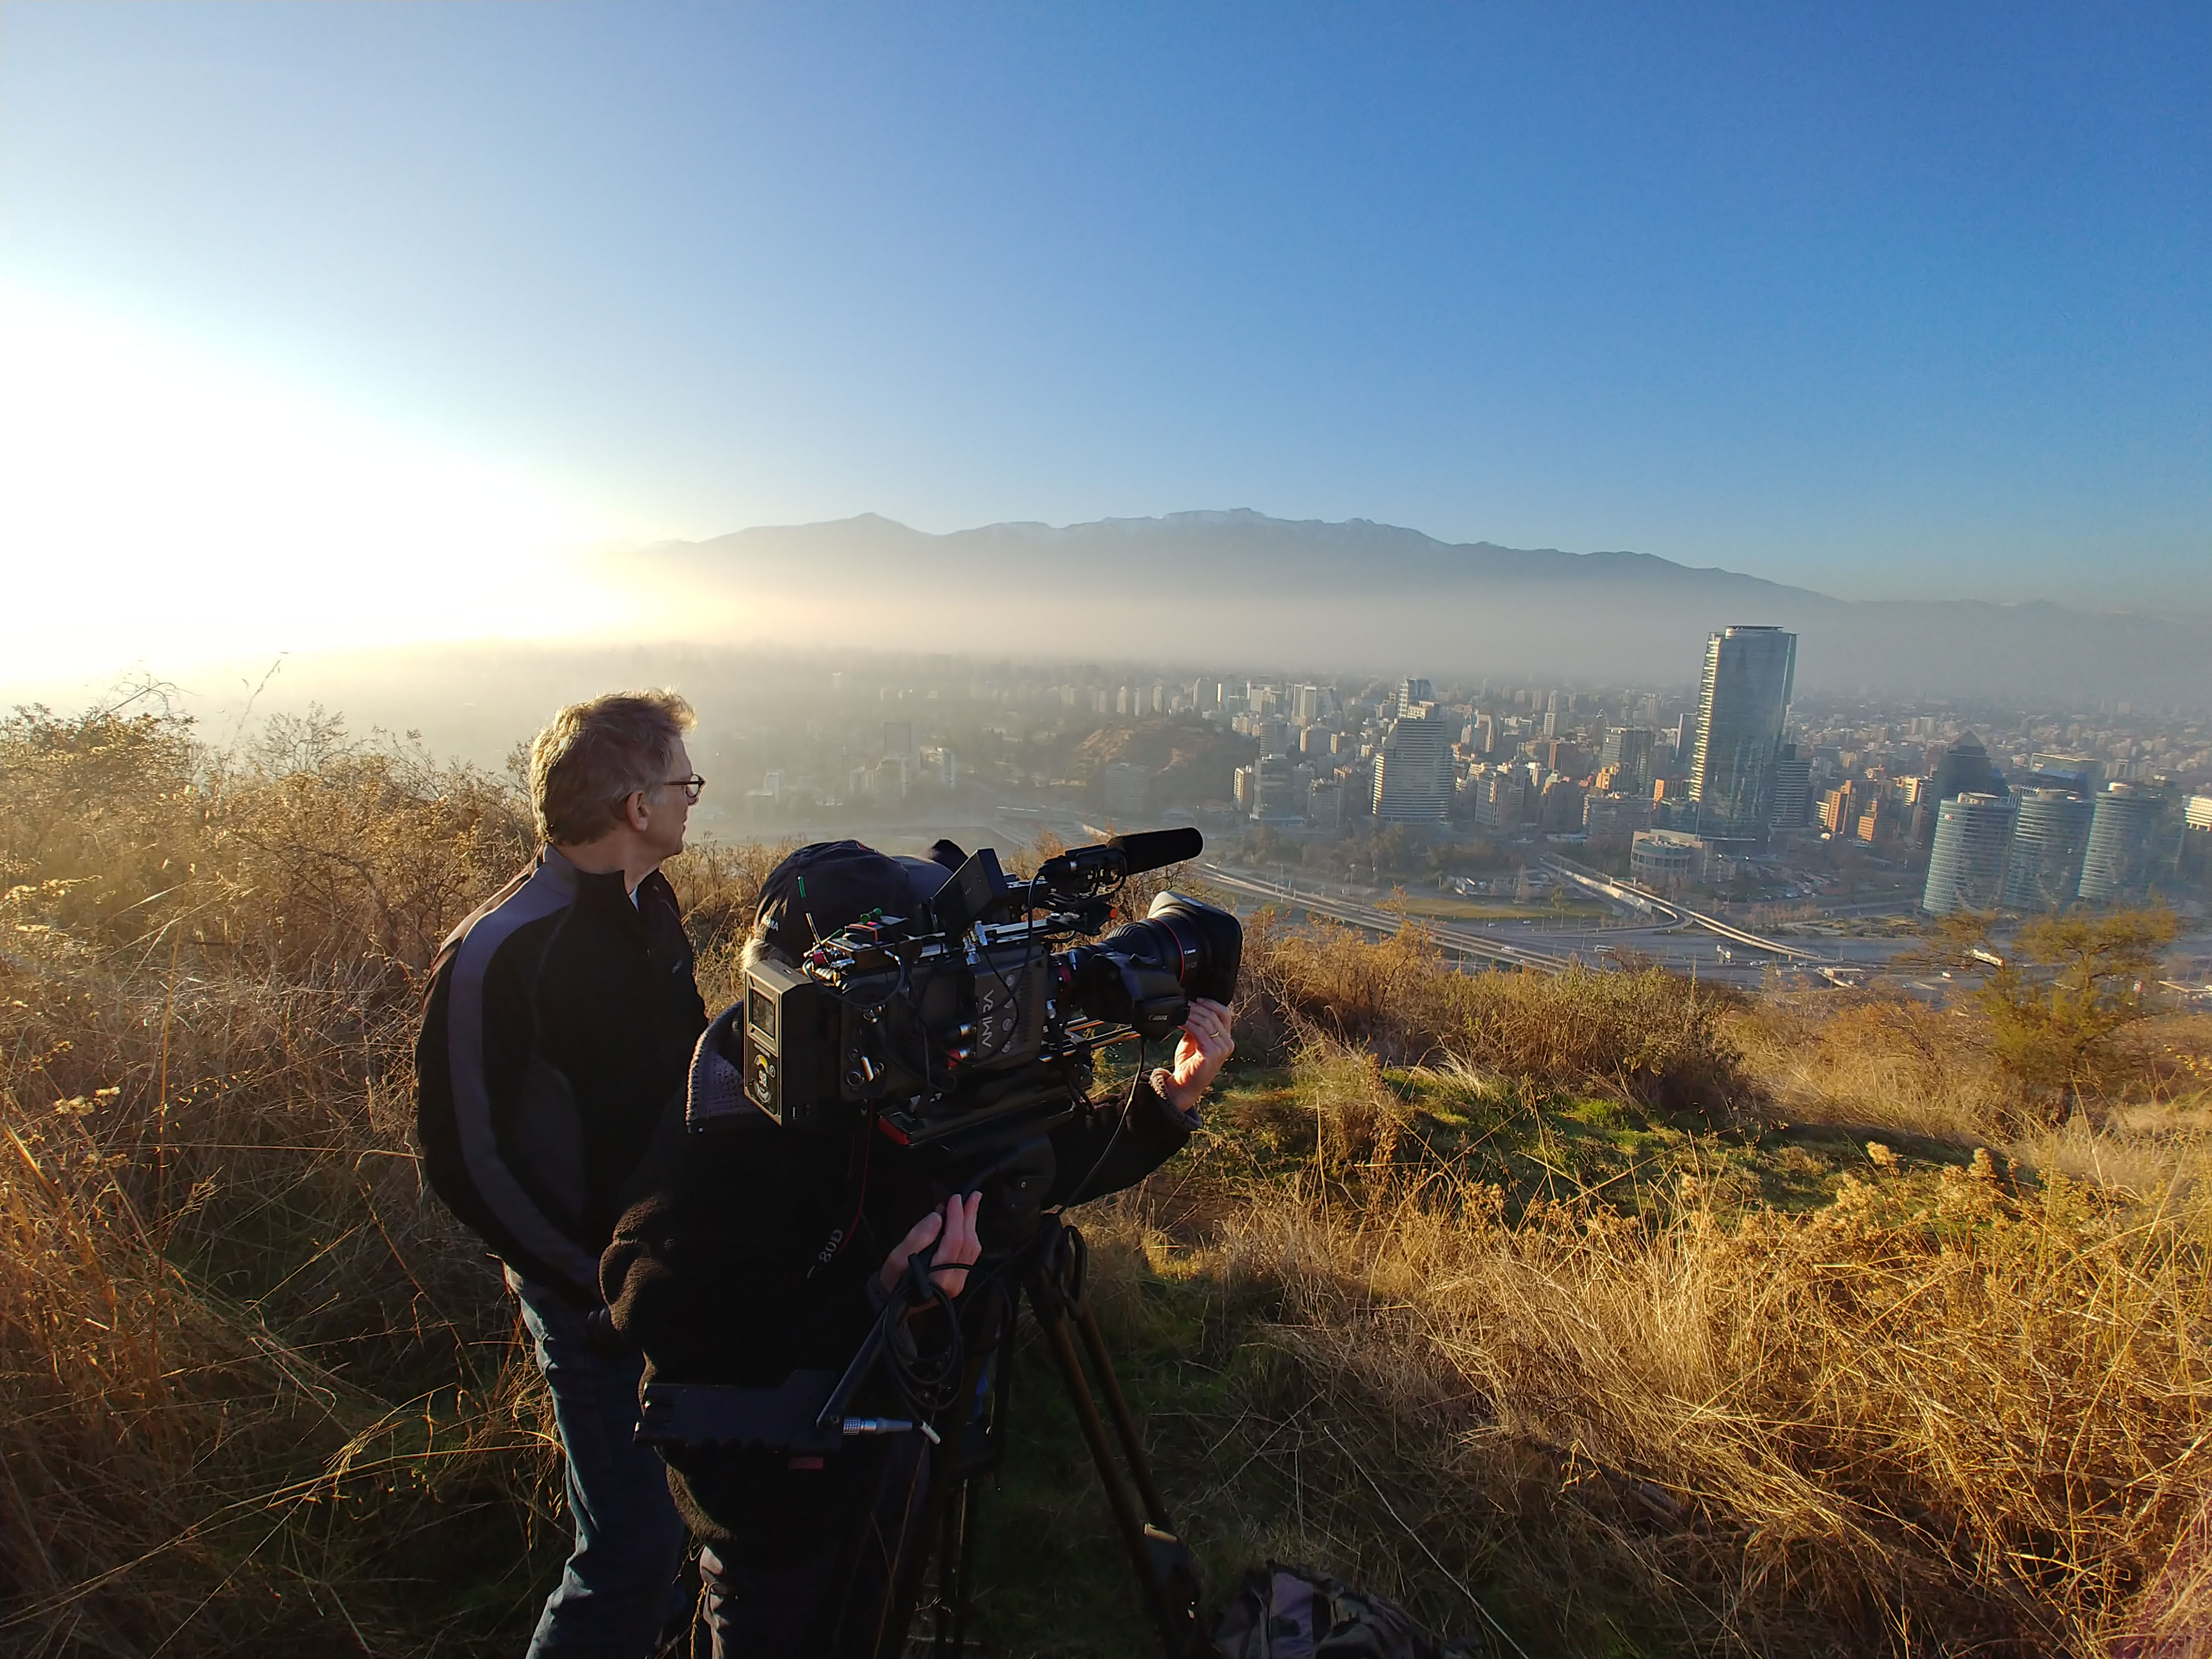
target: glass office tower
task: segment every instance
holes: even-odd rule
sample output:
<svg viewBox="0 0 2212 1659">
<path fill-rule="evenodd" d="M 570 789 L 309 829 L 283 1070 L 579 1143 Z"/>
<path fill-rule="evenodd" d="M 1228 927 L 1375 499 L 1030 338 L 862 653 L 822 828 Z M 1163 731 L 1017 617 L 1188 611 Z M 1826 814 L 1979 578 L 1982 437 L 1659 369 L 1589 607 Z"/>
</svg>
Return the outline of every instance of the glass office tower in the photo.
<svg viewBox="0 0 2212 1659">
<path fill-rule="evenodd" d="M 1373 814 L 1382 823 L 1440 823 L 1448 819 L 1455 782 L 1450 728 L 1443 719 L 1407 715 L 1395 721 L 1376 755 L 1373 775 Z"/>
<path fill-rule="evenodd" d="M 2002 900 L 2014 815 L 2012 801 L 1992 794 L 1969 793 L 1939 804 L 1936 831 L 1921 908 L 1930 915 L 1996 910 Z"/>
<path fill-rule="evenodd" d="M 1984 744 L 1970 731 L 1951 745 L 1940 760 L 1929 787 L 1923 793 L 1915 822 L 1916 843 L 1924 851 L 1932 846 L 1936 827 L 1936 810 L 1942 801 L 1968 793 L 2002 795 L 2008 792 L 1991 763 Z"/>
<path fill-rule="evenodd" d="M 2091 803 L 2081 795 L 2056 787 L 2026 790 L 2019 796 L 2002 897 L 2006 908 L 2033 911 L 2055 911 L 2073 902 L 2079 889 L 2093 812 Z"/>
<path fill-rule="evenodd" d="M 1772 821 L 1778 759 L 1781 753 L 1793 690 L 1797 635 L 1772 626 L 1734 626 L 1709 638 L 1687 788 L 1702 834 L 1765 838 Z"/>
<path fill-rule="evenodd" d="M 2152 875 L 2152 836 L 2163 800 L 2157 793 L 2115 782 L 2096 797 L 2078 890 L 2081 899 L 2092 902 L 2115 902 L 2142 896 Z"/>
</svg>

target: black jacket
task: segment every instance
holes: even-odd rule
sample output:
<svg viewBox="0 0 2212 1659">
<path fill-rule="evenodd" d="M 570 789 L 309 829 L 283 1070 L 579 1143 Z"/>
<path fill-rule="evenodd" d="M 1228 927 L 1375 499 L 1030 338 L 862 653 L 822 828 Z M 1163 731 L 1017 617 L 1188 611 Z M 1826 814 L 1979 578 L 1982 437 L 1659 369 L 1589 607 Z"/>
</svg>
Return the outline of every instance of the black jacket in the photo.
<svg viewBox="0 0 2212 1659">
<path fill-rule="evenodd" d="M 586 1308 L 599 1304 L 598 1261 L 623 1210 L 657 1183 L 656 1167 L 681 1146 L 684 1083 L 692 1046 L 706 1019 L 673 888 L 656 872 L 638 886 L 634 903 L 620 873 L 586 874 L 549 846 L 535 864 L 456 928 L 437 958 L 416 1052 L 418 1133 L 428 1183 L 508 1267 Z"/>
<path fill-rule="evenodd" d="M 834 1139 L 782 1128 L 760 1115 L 695 1134 L 673 1183 L 623 1217 L 601 1263 L 602 1286 L 617 1329 L 647 1355 L 646 1380 L 774 1387 L 796 1369 L 842 1371 L 877 1316 L 871 1287 L 891 1249 L 917 1219 L 950 1195 L 939 1176 L 912 1167 L 897 1148 L 863 1128 Z M 795 1477 L 777 1457 L 717 1447 L 664 1447 L 678 1506 L 696 1535 L 757 1557 L 804 1545 L 845 1501 L 840 1470 Z M 1109 1194 L 1139 1182 L 1186 1144 L 1192 1127 L 1141 1082 L 1127 1100 L 1082 1114 L 1050 1136 L 1051 1172 L 1042 1200 L 1050 1205 Z M 994 1235 L 988 1209 L 981 1224 L 987 1245 Z"/>
</svg>

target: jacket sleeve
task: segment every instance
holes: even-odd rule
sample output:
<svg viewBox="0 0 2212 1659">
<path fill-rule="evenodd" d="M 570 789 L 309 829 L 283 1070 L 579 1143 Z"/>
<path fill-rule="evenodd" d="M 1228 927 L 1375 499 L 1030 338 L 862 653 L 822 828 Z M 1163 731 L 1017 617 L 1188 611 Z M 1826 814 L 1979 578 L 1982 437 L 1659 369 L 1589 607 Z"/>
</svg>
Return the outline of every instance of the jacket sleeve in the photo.
<svg viewBox="0 0 2212 1659">
<path fill-rule="evenodd" d="M 1052 1134 L 1056 1171 L 1049 1203 L 1073 1205 L 1122 1190 L 1142 1180 L 1185 1146 L 1197 1123 L 1197 1114 L 1181 1115 L 1152 1089 L 1147 1073 L 1139 1073 L 1121 1105 L 1085 1112 Z"/>
<path fill-rule="evenodd" d="M 526 1279 L 548 1285 L 580 1309 L 598 1306 L 598 1259 L 549 1212 L 533 1179 L 513 1167 L 501 1144 L 501 1125 L 513 1120 L 532 1044 L 533 1023 L 526 989 L 518 983 L 511 960 L 471 933 L 432 994 L 417 1048 L 418 1126 L 430 1182 L 447 1204 L 504 1262 Z"/>
</svg>

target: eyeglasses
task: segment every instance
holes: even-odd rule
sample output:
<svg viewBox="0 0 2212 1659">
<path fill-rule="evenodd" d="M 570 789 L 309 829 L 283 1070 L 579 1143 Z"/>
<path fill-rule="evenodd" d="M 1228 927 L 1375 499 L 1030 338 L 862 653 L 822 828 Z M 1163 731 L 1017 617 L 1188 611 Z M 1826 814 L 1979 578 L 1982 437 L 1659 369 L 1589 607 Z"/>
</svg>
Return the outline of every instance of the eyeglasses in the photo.
<svg viewBox="0 0 2212 1659">
<path fill-rule="evenodd" d="M 696 804 L 706 785 L 706 779 L 696 774 L 683 778 L 663 781 L 663 787 L 684 788 L 687 804 Z"/>
</svg>

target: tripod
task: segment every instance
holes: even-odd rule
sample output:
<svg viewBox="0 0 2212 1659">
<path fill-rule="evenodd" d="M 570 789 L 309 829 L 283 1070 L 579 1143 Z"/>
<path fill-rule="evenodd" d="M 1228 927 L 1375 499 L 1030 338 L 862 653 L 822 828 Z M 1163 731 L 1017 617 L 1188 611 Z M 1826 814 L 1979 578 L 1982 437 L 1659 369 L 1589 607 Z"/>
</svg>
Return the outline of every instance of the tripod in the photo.
<svg viewBox="0 0 2212 1659">
<path fill-rule="evenodd" d="M 1080 1232 L 1054 1212 L 1046 1214 L 1004 1270 L 1012 1284 L 995 1341 L 968 1361 L 956 1410 L 971 1414 L 946 1436 L 921 1534 L 933 1541 L 932 1598 L 919 1611 L 930 1615 L 931 1659 L 957 1659 L 963 1652 L 980 1496 L 976 1480 L 1000 1467 L 1011 1424 L 1013 1346 L 1023 1294 L 1046 1340 L 1168 1659 L 1188 1659 L 1197 1650 L 1199 1588 L 1194 1561 L 1173 1529 L 1096 1316 L 1084 1295 L 1087 1250 Z M 1121 1454 L 1118 1461 L 1097 1401 L 1102 1395 Z M 990 1372 L 988 1410 L 976 1411 L 987 1370 Z M 1079 1344 L 1097 1381 L 1095 1393 L 1078 1351 Z"/>
</svg>

